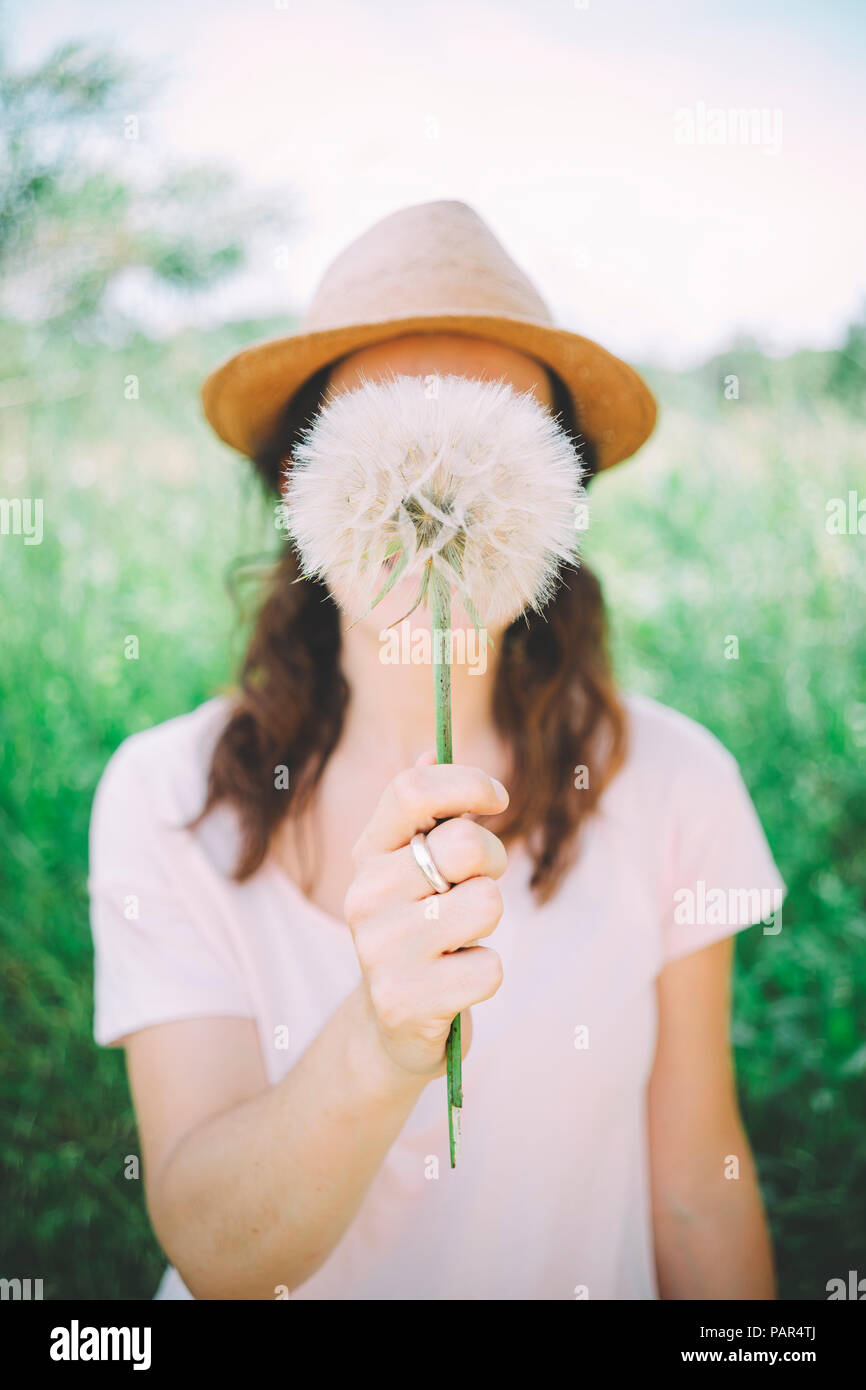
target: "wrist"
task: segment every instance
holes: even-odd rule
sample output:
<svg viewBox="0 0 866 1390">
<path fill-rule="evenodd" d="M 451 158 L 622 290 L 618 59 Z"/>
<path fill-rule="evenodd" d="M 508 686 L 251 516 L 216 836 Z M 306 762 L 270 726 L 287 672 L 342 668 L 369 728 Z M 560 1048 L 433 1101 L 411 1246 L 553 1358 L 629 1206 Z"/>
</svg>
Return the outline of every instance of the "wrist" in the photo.
<svg viewBox="0 0 866 1390">
<path fill-rule="evenodd" d="M 414 1073 L 400 1066 L 387 1051 L 363 985 L 359 985 L 346 1002 L 348 1068 L 355 1087 L 363 1094 L 371 1098 L 387 1102 L 415 1102 L 431 1077 Z"/>
</svg>

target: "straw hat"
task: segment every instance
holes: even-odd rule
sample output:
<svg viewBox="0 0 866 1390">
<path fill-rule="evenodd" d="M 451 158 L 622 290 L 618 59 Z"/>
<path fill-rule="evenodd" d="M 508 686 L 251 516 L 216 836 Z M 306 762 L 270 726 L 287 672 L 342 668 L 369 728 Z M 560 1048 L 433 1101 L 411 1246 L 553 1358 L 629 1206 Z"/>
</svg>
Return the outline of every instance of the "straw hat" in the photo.
<svg viewBox="0 0 866 1390">
<path fill-rule="evenodd" d="M 376 223 L 339 254 L 324 273 L 299 332 L 242 350 L 211 374 L 202 387 L 203 412 L 224 442 L 253 457 L 269 438 L 292 398 L 312 375 L 356 349 L 406 334 L 439 331 L 492 340 L 523 352 L 555 370 L 571 394 L 580 429 L 595 445 L 599 470 L 612 466 L 633 454 L 652 432 L 656 417 L 655 398 L 634 370 L 593 341 L 555 326 L 544 300 L 476 212 L 461 201 L 438 201 L 403 208 Z"/>
</svg>

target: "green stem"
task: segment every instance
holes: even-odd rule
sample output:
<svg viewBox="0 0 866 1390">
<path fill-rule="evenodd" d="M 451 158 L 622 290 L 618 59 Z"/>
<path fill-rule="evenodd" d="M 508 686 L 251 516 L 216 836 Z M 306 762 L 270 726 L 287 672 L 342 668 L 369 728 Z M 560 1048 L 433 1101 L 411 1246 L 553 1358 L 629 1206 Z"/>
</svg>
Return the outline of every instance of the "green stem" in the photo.
<svg viewBox="0 0 866 1390">
<path fill-rule="evenodd" d="M 434 703 L 435 716 L 437 763 L 452 763 L 451 682 L 450 659 L 450 588 L 446 580 L 438 574 L 433 574 L 430 586 L 430 604 L 433 650 Z"/>
<path fill-rule="evenodd" d="M 434 699 L 437 763 L 452 763 L 451 684 L 450 658 L 451 646 L 450 621 L 451 605 L 450 584 L 442 575 L 433 572 L 430 585 L 430 603 L 433 655 Z M 460 1135 L 460 1111 L 462 1107 L 462 1060 L 461 1021 L 459 1013 L 452 1022 L 446 1045 L 446 1066 L 450 1165 L 455 1168 Z"/>
</svg>

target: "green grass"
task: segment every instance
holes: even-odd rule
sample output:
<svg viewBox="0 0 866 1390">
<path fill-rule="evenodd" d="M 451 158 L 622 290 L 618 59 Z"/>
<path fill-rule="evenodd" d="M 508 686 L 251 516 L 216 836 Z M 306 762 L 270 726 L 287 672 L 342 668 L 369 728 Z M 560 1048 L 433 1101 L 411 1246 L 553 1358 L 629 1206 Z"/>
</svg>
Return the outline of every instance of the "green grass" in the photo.
<svg viewBox="0 0 866 1390">
<path fill-rule="evenodd" d="M 0 973 L 5 1001 L 0 1024 L 0 1161 L 6 1204 L 0 1275 L 44 1278 L 46 1297 L 149 1298 L 164 1265 L 146 1220 L 141 1183 L 123 1178 L 124 1158 L 138 1152 L 121 1055 L 97 1049 L 91 1039 L 91 949 L 86 900 L 86 838 L 92 790 L 110 753 L 127 734 L 192 708 L 230 679 L 242 644 L 223 583 L 229 560 L 270 546 L 275 533 L 242 465 L 213 439 L 200 419 L 195 391 L 206 370 L 234 347 L 237 330 L 106 348 L 59 343 L 32 353 L 22 335 L 0 328 L 0 353 L 13 362 L 30 402 L 1 410 L 0 496 L 44 498 L 46 535 L 40 547 L 0 537 L 2 604 L 0 824 L 5 865 L 0 910 Z M 828 373 L 820 353 L 807 356 L 806 367 L 735 355 L 690 375 L 656 374 L 662 409 L 660 432 L 642 456 L 596 484 L 586 556 L 605 582 L 621 681 L 697 717 L 738 756 L 790 892 L 779 937 L 748 933 L 738 939 L 734 1034 L 742 1102 L 771 1216 L 785 1298 L 823 1298 L 827 1279 L 866 1266 L 866 967 L 866 717 L 864 608 L 866 537 L 827 534 L 825 501 L 866 487 L 857 423 L 824 389 Z M 724 400 L 721 377 L 740 366 L 741 400 Z M 125 400 L 124 381 L 139 377 L 139 400 Z M 124 641 L 138 637 L 139 660 L 125 660 Z M 725 660 L 725 641 L 738 637 L 739 659 Z"/>
</svg>

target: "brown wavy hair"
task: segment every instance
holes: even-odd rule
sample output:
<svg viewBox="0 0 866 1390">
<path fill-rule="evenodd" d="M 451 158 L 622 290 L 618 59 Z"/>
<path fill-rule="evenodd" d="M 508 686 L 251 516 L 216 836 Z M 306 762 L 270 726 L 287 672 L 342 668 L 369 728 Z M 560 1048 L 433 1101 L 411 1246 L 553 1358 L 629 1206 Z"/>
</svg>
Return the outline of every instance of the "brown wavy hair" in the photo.
<svg viewBox="0 0 866 1390">
<path fill-rule="evenodd" d="M 542 615 L 530 614 L 513 622 L 505 631 L 492 699 L 494 725 L 510 752 L 509 808 L 489 823 L 504 842 L 524 839 L 532 858 L 531 886 L 538 902 L 547 902 L 576 856 L 581 828 L 626 757 L 626 718 L 616 693 L 607 652 L 605 611 L 599 583 L 586 566 L 566 568 L 560 587 Z M 323 770 L 340 737 L 351 691 L 340 667 L 341 634 L 338 608 L 324 582 L 299 579 L 298 559 L 287 542 L 274 569 L 244 658 L 234 708 L 213 751 L 205 805 L 195 825 L 220 803 L 229 803 L 238 814 L 242 840 L 234 878 L 244 882 L 262 865 L 279 825 L 288 817 L 299 818 L 310 805 Z M 310 425 L 324 398 L 330 368 L 315 375 L 292 401 L 274 433 L 254 461 L 261 482 L 275 499 L 279 496 L 281 474 L 301 433 Z M 596 469 L 593 445 L 582 436 L 569 393 L 553 371 L 554 413 L 576 442 L 590 477 Z M 576 788 L 575 769 L 582 764 L 588 769 L 588 786 Z M 288 768 L 287 788 L 276 787 L 275 768 Z"/>
</svg>

